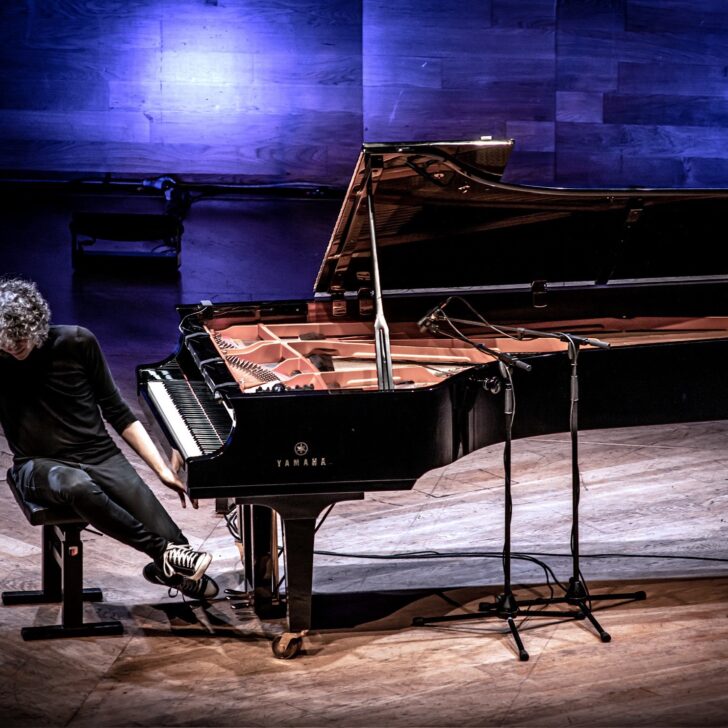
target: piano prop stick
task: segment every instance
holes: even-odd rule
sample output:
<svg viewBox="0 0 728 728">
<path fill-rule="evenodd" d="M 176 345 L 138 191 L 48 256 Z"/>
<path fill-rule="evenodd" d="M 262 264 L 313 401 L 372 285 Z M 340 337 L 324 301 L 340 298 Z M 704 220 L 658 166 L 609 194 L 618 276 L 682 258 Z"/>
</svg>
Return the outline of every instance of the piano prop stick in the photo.
<svg viewBox="0 0 728 728">
<path fill-rule="evenodd" d="M 504 536 L 503 557 L 504 589 L 494 603 L 481 603 L 477 612 L 459 615 L 414 618 L 413 625 L 420 626 L 433 623 L 483 619 L 495 617 L 506 621 L 517 648 L 520 661 L 527 661 L 529 657 L 514 620 L 520 616 L 581 620 L 586 619 L 593 625 L 603 642 L 609 642 L 611 638 L 594 616 L 591 607 L 591 601 L 612 600 L 623 602 L 643 600 L 647 597 L 644 591 L 604 595 L 591 595 L 582 577 L 579 560 L 579 513 L 580 475 L 578 457 L 578 378 L 577 364 L 580 346 L 584 344 L 605 349 L 609 349 L 609 344 L 600 340 L 566 333 L 544 332 L 523 328 L 491 325 L 480 316 L 478 321 L 448 318 L 443 310 L 452 297 L 421 319 L 420 325 L 436 328 L 439 333 L 467 342 L 482 350 L 483 346 L 463 335 L 454 323 L 491 328 L 501 334 L 521 339 L 552 338 L 566 343 L 571 364 L 570 395 L 570 424 L 572 467 L 572 529 L 571 533 L 572 573 L 563 597 L 535 598 L 517 601 L 511 586 L 511 531 L 512 509 L 511 476 L 511 450 L 512 428 L 515 406 L 512 372 L 514 366 L 530 371 L 530 365 L 500 352 L 491 352 L 498 357 L 504 395 L 505 440 L 504 445 Z M 529 611 L 532 606 L 546 606 L 564 603 L 576 607 L 580 611 L 546 610 Z M 501 390 L 500 384 L 487 379 L 484 383 L 494 394 Z M 441 330 L 444 322 L 448 327 L 448 331 Z"/>
</svg>

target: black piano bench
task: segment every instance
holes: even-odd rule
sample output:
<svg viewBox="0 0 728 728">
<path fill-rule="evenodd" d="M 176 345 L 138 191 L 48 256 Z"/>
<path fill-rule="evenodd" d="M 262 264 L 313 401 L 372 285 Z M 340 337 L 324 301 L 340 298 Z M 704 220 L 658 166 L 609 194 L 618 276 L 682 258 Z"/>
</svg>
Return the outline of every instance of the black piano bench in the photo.
<svg viewBox="0 0 728 728">
<path fill-rule="evenodd" d="M 82 588 L 83 548 L 80 533 L 87 525 L 72 508 L 47 507 L 25 500 L 13 478 L 12 472 L 8 472 L 7 481 L 14 496 L 29 523 L 42 526 L 42 589 L 33 591 L 9 591 L 1 593 L 3 605 L 62 603 L 62 624 L 23 627 L 20 634 L 24 640 L 30 640 L 123 634 L 123 627 L 120 621 L 83 622 L 83 601 L 102 601 L 103 595 L 99 588 Z"/>
<path fill-rule="evenodd" d="M 178 269 L 181 262 L 181 242 L 184 228 L 179 218 L 171 214 L 92 212 L 74 212 L 70 221 L 72 264 L 75 269 L 93 257 L 106 256 L 124 256 L 132 258 L 153 258 L 170 261 Z M 152 242 L 158 245 L 150 250 L 105 250 L 94 247 L 99 240 L 122 242 Z"/>
</svg>

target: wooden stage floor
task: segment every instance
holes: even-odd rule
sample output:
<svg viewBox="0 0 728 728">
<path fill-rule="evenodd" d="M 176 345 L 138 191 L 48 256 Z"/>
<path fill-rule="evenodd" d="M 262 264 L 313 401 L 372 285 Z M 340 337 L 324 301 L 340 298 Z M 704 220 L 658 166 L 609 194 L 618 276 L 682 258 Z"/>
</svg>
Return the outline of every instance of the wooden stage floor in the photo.
<svg viewBox="0 0 728 728">
<path fill-rule="evenodd" d="M 305 639 L 305 653 L 292 661 L 274 660 L 268 643 L 284 624 L 237 616 L 223 598 L 205 608 L 184 603 L 140 578 L 145 557 L 93 534 L 86 535 L 86 581 L 104 589 L 106 602 L 85 607 L 92 613 L 123 620 L 124 636 L 23 643 L 19 627 L 55 619 L 57 606 L 3 607 L 0 636 L 0 709 L 5 725 L 140 726 L 174 725 L 417 726 L 500 725 L 728 725 L 725 671 L 728 666 L 728 566 L 701 558 L 727 559 L 728 422 L 713 422 L 581 433 L 582 458 L 581 539 L 583 554 L 617 554 L 606 558 L 582 558 L 583 573 L 593 593 L 646 589 L 648 600 L 621 605 L 596 604 L 597 616 L 614 639 L 605 645 L 584 622 L 529 618 L 519 624 L 531 660 L 520 663 L 504 622 L 494 619 L 412 628 L 412 617 L 471 611 L 497 594 L 502 580 L 499 558 L 475 557 L 472 552 L 498 552 L 502 543 L 501 446 L 487 448 L 422 478 L 412 492 L 371 494 L 364 501 L 338 505 L 318 532 L 318 550 L 358 555 L 471 552 L 469 557 L 386 559 L 317 555 L 315 569 L 316 607 L 320 628 Z M 521 552 L 564 555 L 568 550 L 570 519 L 569 443 L 567 436 L 552 436 L 514 442 L 514 550 Z M 241 572 L 236 550 L 223 519 L 204 501 L 198 511 L 180 509 L 175 498 L 148 479 L 190 538 L 216 554 L 210 570 L 224 588 L 238 586 Z M 25 524 L 9 495 L 0 501 L 0 560 L 3 589 L 33 588 L 39 577 L 39 531 Z M 519 598 L 545 593 L 542 569 L 517 559 L 512 573 Z M 542 556 L 562 581 L 571 574 L 568 557 Z M 2 442 L 2 467 L 10 461 Z M 132 456 L 144 475 L 150 472 Z"/>
</svg>

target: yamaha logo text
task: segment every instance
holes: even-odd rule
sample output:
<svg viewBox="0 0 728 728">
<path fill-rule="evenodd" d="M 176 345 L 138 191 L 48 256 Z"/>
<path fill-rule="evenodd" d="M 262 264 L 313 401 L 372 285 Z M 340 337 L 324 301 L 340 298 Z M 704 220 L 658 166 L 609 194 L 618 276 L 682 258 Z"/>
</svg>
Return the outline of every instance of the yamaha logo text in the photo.
<svg viewBox="0 0 728 728">
<path fill-rule="evenodd" d="M 326 457 L 311 454 L 308 443 L 300 441 L 296 443 L 293 448 L 293 454 L 289 457 L 276 459 L 277 468 L 322 467 L 327 467 L 328 463 Z"/>
</svg>

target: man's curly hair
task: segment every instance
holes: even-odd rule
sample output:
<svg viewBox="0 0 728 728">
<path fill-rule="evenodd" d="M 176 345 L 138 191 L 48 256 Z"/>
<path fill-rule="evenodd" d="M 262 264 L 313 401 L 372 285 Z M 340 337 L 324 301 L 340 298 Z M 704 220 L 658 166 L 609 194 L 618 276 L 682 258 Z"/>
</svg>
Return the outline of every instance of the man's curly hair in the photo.
<svg viewBox="0 0 728 728">
<path fill-rule="evenodd" d="M 0 278 L 0 347 L 11 346 L 20 339 L 29 339 L 37 346 L 42 345 L 47 338 L 51 313 L 47 303 L 34 282 L 16 277 Z"/>
</svg>

